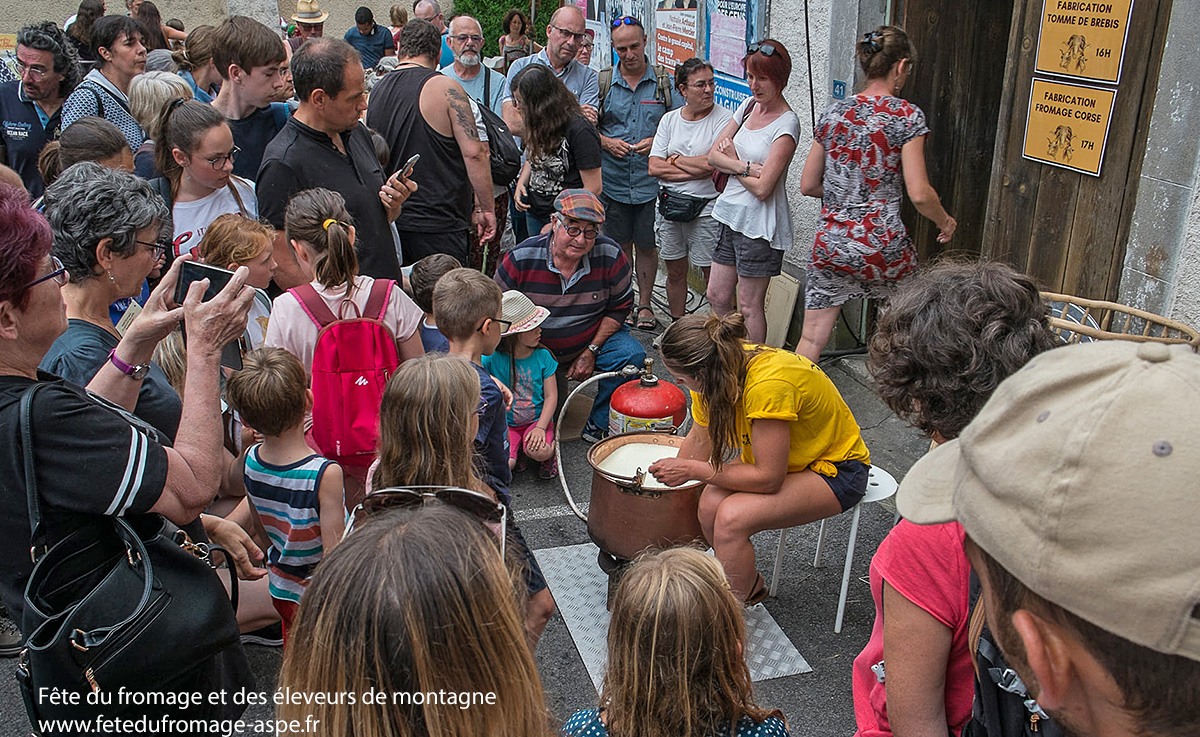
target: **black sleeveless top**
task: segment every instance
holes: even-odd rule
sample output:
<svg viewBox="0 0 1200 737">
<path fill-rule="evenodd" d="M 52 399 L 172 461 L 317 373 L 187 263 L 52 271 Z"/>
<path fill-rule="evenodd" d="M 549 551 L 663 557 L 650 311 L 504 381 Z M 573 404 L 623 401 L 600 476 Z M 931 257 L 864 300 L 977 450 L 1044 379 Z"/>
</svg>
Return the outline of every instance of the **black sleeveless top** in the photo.
<svg viewBox="0 0 1200 737">
<path fill-rule="evenodd" d="M 418 184 L 418 190 L 408 198 L 395 224 L 398 230 L 432 233 L 448 233 L 469 230 L 474 197 L 460 148 L 453 136 L 442 136 L 426 122 L 419 109 L 420 95 L 425 84 L 440 73 L 421 67 L 404 67 L 385 74 L 371 91 L 366 121 L 368 126 L 382 135 L 391 148 L 387 171 L 388 176 L 398 170 L 417 152 L 422 156 L 409 177 Z"/>
</svg>

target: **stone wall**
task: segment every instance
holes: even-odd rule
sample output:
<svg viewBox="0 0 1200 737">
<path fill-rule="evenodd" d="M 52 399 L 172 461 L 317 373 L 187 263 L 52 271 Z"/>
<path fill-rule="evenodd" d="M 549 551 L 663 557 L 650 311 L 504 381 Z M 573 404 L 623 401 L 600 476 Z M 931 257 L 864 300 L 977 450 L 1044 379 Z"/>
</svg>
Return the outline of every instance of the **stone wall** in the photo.
<svg viewBox="0 0 1200 737">
<path fill-rule="evenodd" d="M 1185 3 L 1175 3 L 1172 11 L 1128 243 L 1119 296 L 1120 302 L 1176 319 L 1200 329 L 1200 81 L 1200 59 L 1195 50 L 1195 40 L 1200 31 L 1200 17 Z"/>
</svg>

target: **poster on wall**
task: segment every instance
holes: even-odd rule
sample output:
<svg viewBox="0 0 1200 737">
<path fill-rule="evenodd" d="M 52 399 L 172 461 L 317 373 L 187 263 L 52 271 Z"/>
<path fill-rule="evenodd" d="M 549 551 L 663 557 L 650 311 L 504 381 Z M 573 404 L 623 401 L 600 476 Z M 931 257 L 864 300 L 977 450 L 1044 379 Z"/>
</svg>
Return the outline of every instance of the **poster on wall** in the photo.
<svg viewBox="0 0 1200 737">
<path fill-rule="evenodd" d="M 1037 72 L 1105 83 L 1116 84 L 1120 76 L 1133 4 L 1133 0 L 1117 0 L 1098 2 L 1075 0 L 1044 0 L 1035 68 Z"/>
<path fill-rule="evenodd" d="M 1032 84 L 1023 151 L 1025 158 L 1099 177 L 1116 92 L 1110 89 L 1063 83 L 1034 78 Z"/>
<path fill-rule="evenodd" d="M 699 14 L 699 10 L 668 10 L 658 9 L 655 14 L 654 49 L 654 63 L 663 65 L 672 72 L 678 64 L 697 55 L 697 46 Z M 663 0 L 663 2 L 672 3 L 677 0 Z"/>
<path fill-rule="evenodd" d="M 611 50 L 610 39 L 607 27 L 607 23 L 602 20 L 594 20 L 588 19 L 586 23 L 586 28 L 594 33 L 593 52 L 589 66 L 596 71 L 601 71 L 611 60 Z"/>
<path fill-rule="evenodd" d="M 740 78 L 745 78 L 742 62 L 747 44 L 759 36 L 759 0 L 705 0 L 707 36 L 706 43 L 707 57 L 716 70 Z"/>
<path fill-rule="evenodd" d="M 715 104 L 735 112 L 742 102 L 751 96 L 749 85 L 741 78 L 717 72 L 715 76 L 715 85 L 714 100 Z"/>
</svg>

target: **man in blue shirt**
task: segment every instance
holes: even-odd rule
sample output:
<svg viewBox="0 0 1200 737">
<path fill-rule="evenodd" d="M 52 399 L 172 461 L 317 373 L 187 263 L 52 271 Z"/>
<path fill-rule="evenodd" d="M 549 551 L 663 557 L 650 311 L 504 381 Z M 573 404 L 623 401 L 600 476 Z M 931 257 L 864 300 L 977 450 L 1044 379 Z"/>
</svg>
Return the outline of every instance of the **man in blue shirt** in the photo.
<svg viewBox="0 0 1200 737">
<path fill-rule="evenodd" d="M 356 10 L 355 19 L 356 26 L 346 32 L 344 39 L 359 51 L 363 68 L 368 69 L 374 68 L 383 56 L 395 56 L 395 44 L 391 33 L 387 28 L 377 25 L 374 20 L 373 13 L 369 7 L 361 6 Z"/>
<path fill-rule="evenodd" d="M 448 66 L 454 61 L 454 55 L 449 43 L 449 30 L 445 23 L 444 15 L 437 0 L 419 0 L 414 7 L 414 14 L 417 19 L 424 20 L 432 24 L 441 35 L 441 50 L 438 64 L 439 68 Z"/>
<path fill-rule="evenodd" d="M 44 184 L 36 165 L 38 156 L 47 142 L 58 138 L 61 131 L 61 107 L 64 100 L 78 82 L 81 75 L 74 52 L 64 35 L 53 23 L 43 22 L 22 28 L 17 35 L 16 63 L 20 79 L 0 84 L 0 161 L 18 172 L 25 187 L 33 198 L 40 197 L 44 190 Z"/>
<path fill-rule="evenodd" d="M 602 148 L 603 197 L 608 216 L 603 227 L 605 234 L 620 244 L 630 262 L 634 263 L 638 289 L 638 307 L 625 321 L 632 326 L 652 331 L 658 324 L 650 305 L 658 261 L 654 231 L 655 207 L 659 183 L 648 171 L 649 154 L 659 122 L 668 110 L 678 106 L 677 96 L 671 94 L 675 82 L 666 71 L 650 65 L 645 54 L 646 34 L 640 21 L 630 16 L 623 16 L 613 21 L 612 45 L 620 60 L 618 66 L 603 73 L 612 80 L 601 102 L 598 126 Z"/>
<path fill-rule="evenodd" d="M 579 63 L 575 58 L 586 31 L 585 17 L 576 6 L 570 5 L 556 9 L 547 27 L 547 46 L 535 55 L 523 57 L 511 63 L 507 80 L 511 80 L 525 66 L 531 63 L 538 63 L 550 68 L 574 95 L 582 107 L 584 115 L 595 124 L 596 120 L 599 101 L 599 89 L 597 72 Z M 522 132 L 522 121 L 513 104 L 510 83 L 506 81 L 503 92 L 502 117 L 514 136 L 520 136 Z"/>
</svg>

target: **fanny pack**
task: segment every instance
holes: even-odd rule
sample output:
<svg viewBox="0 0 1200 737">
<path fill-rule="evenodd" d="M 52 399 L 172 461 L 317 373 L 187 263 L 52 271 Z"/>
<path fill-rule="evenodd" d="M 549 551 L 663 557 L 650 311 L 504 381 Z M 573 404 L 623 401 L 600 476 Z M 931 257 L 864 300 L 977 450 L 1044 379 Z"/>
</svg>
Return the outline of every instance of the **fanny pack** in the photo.
<svg viewBox="0 0 1200 737">
<path fill-rule="evenodd" d="M 659 212 L 664 219 L 676 222 L 692 222 L 699 216 L 710 200 L 676 192 L 665 187 L 660 187 L 659 200 Z"/>
</svg>

